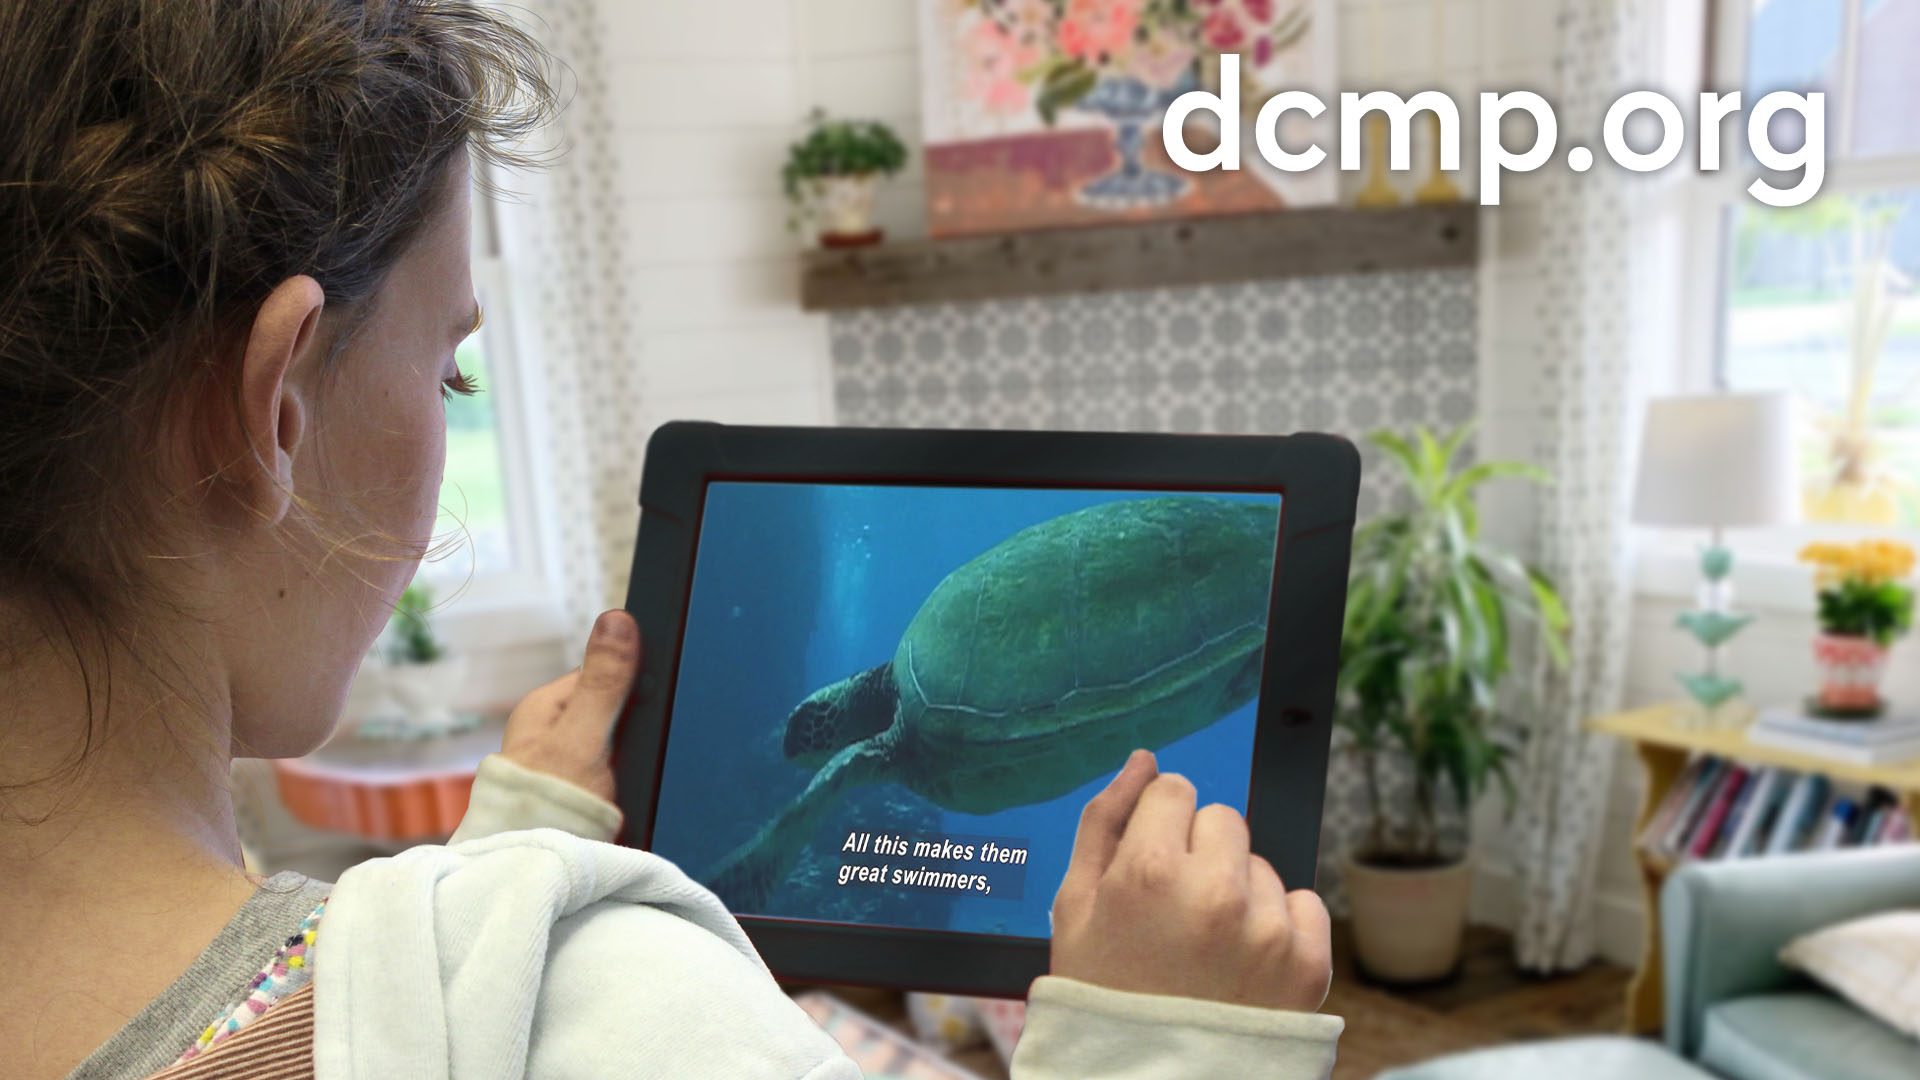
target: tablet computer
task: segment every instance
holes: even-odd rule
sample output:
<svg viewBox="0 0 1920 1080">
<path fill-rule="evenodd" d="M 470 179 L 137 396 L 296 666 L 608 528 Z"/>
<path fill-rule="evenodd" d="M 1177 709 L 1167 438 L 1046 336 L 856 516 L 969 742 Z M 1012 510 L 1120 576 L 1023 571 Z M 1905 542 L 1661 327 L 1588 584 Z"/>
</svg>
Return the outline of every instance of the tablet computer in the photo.
<svg viewBox="0 0 1920 1080">
<path fill-rule="evenodd" d="M 616 770 L 627 843 L 668 857 L 727 902 L 777 977 L 1015 997 L 1047 969 L 1051 902 L 1066 868 L 1082 808 L 1140 746 L 1195 782 L 1201 802 L 1224 802 L 1247 814 L 1253 845 L 1293 888 L 1313 882 L 1360 459 L 1347 440 L 1314 434 L 1282 437 L 757 427 L 672 422 L 651 437 L 640 496 L 642 511 L 628 601 L 647 645 L 637 693 L 616 737 Z"/>
</svg>

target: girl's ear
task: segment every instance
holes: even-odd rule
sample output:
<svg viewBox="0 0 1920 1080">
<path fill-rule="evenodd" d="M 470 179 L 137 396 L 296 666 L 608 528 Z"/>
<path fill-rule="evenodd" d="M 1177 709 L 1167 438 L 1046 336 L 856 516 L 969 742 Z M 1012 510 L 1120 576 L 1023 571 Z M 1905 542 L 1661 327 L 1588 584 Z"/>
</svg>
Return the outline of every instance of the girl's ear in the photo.
<svg viewBox="0 0 1920 1080">
<path fill-rule="evenodd" d="M 312 370 L 319 344 L 318 324 L 324 305 L 324 292 L 314 279 L 303 275 L 287 279 L 275 288 L 262 304 L 245 339 L 237 387 L 239 455 L 221 470 L 221 480 L 246 517 L 263 524 L 276 525 L 285 519 L 294 496 L 293 463 L 306 444 L 309 381 L 295 376 Z"/>
</svg>

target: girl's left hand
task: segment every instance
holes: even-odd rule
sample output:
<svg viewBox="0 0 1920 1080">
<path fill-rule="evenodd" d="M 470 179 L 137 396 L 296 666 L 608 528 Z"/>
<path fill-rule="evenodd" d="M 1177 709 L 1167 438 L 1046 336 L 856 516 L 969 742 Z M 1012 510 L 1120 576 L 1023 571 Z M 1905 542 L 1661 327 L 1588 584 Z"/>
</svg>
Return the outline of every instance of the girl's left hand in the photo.
<svg viewBox="0 0 1920 1080">
<path fill-rule="evenodd" d="M 610 761 L 610 731 L 625 705 L 641 661 L 641 642 L 638 628 L 630 613 L 616 609 L 604 613 L 596 620 L 587 643 L 582 666 L 530 692 L 511 712 L 504 732 L 501 753 L 524 767 L 566 780 L 612 803 L 616 787 Z"/>
</svg>

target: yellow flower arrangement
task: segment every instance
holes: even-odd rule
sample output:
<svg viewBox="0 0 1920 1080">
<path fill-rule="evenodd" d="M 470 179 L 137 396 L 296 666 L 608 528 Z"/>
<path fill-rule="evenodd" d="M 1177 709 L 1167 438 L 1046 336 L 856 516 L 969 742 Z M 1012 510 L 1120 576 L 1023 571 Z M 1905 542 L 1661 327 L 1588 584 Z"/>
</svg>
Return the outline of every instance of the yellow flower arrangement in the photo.
<svg viewBox="0 0 1920 1080">
<path fill-rule="evenodd" d="M 1907 544 L 1895 540 L 1874 539 L 1848 544 L 1828 542 L 1815 542 L 1805 545 L 1798 554 L 1800 560 L 1814 564 L 1822 586 L 1849 580 L 1869 584 L 1877 584 L 1905 578 L 1913 571 L 1916 561 L 1915 550 Z"/>
<path fill-rule="evenodd" d="M 1916 560 L 1913 548 L 1901 542 L 1881 539 L 1848 544 L 1817 542 L 1804 546 L 1798 558 L 1815 565 L 1819 623 L 1827 634 L 1868 637 L 1884 648 L 1909 629 L 1914 603 L 1914 590 L 1899 583 L 1913 572 Z"/>
</svg>

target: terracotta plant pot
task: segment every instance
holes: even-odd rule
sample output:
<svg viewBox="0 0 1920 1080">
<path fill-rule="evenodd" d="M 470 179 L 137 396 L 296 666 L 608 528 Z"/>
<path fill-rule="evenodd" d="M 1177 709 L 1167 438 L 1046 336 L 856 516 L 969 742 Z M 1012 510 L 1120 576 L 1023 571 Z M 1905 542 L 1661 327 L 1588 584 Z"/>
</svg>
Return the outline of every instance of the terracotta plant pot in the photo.
<svg viewBox="0 0 1920 1080">
<path fill-rule="evenodd" d="M 1361 969 L 1369 977 L 1382 982 L 1410 984 L 1441 980 L 1454 972 L 1459 962 L 1472 880 L 1471 861 L 1464 858 L 1448 865 L 1432 868 L 1403 868 L 1366 863 L 1349 856 L 1344 860 L 1343 879 L 1351 903 L 1356 952 Z"/>
<path fill-rule="evenodd" d="M 1820 634 L 1814 638 L 1813 649 L 1821 680 L 1817 701 L 1821 708 L 1839 713 L 1871 713 L 1880 706 L 1880 684 L 1884 674 L 1888 650 L 1867 636 Z"/>
<path fill-rule="evenodd" d="M 860 246 L 879 243 L 883 233 L 873 224 L 873 208 L 879 175 L 875 172 L 857 175 L 820 177 L 813 181 L 813 202 L 820 222 L 819 237 L 823 246 L 832 247 Z"/>
</svg>

